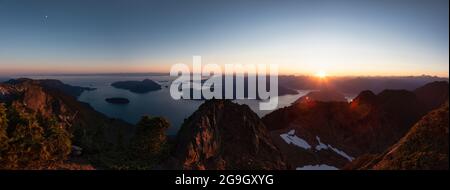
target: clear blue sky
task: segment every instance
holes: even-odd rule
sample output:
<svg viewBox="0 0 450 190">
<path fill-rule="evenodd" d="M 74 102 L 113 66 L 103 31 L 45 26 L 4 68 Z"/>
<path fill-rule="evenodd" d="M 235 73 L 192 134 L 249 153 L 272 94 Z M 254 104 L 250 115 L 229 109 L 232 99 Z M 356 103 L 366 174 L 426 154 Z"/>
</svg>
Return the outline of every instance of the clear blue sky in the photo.
<svg viewBox="0 0 450 190">
<path fill-rule="evenodd" d="M 278 63 L 283 73 L 310 74 L 322 70 L 332 75 L 407 75 L 424 74 L 448 76 L 449 53 L 449 4 L 447 0 L 380 0 L 376 1 L 324 0 L 305 1 L 223 0 L 206 1 L 182 0 L 177 1 L 123 0 L 0 0 L 0 74 L 59 72 L 63 73 L 86 72 L 140 72 L 167 71 L 170 66 L 178 62 L 184 62 L 189 64 L 193 55 L 202 55 L 206 63 Z"/>
</svg>

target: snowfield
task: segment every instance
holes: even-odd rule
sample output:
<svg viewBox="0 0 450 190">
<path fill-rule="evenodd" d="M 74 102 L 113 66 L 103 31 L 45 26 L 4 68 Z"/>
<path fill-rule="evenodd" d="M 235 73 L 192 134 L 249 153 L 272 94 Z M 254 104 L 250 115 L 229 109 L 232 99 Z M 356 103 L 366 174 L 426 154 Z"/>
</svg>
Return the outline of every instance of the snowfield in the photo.
<svg viewBox="0 0 450 190">
<path fill-rule="evenodd" d="M 330 149 L 336 153 L 350 161 L 350 162 L 354 160 L 354 158 L 345 153 L 345 152 L 333 147 L 334 146 L 328 145 L 330 144 L 325 144 L 321 142 L 320 137 L 316 136 L 317 142 L 318 140 L 319 145 L 318 145 L 314 148 L 319 151 L 322 150 Z"/>
<path fill-rule="evenodd" d="M 312 147 L 308 142 L 301 138 L 295 135 L 295 129 L 293 129 L 286 133 L 280 134 L 280 137 L 288 144 L 292 144 L 299 147 L 307 150 L 312 148 Z M 316 151 L 320 151 L 329 149 L 333 151 L 337 154 L 343 157 L 349 161 L 351 161 L 350 162 L 354 160 L 354 157 L 350 156 L 346 153 L 345 152 L 334 147 L 332 145 L 326 144 L 322 142 L 321 141 L 320 137 L 316 136 L 316 140 L 318 141 L 318 145 L 314 147 Z"/>
<path fill-rule="evenodd" d="M 309 149 L 312 147 L 306 141 L 300 138 L 295 135 L 295 130 L 292 130 L 287 133 L 281 134 L 280 137 L 288 144 L 292 144 L 301 148 L 305 149 Z"/>
</svg>

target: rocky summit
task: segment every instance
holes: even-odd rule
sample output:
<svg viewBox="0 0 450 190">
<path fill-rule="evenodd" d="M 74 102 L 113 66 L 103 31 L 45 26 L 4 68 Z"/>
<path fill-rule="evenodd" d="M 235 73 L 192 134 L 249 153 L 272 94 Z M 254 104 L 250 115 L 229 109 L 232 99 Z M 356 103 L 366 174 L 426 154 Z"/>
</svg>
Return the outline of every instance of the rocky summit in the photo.
<svg viewBox="0 0 450 190">
<path fill-rule="evenodd" d="M 257 115 L 246 105 L 239 105 L 228 100 L 209 100 L 199 107 L 200 108 L 185 121 L 178 134 L 175 147 L 173 151 L 174 168 L 181 169 L 265 169 L 286 169 L 287 167 L 283 160 L 281 153 L 272 141 L 265 126 Z"/>
</svg>

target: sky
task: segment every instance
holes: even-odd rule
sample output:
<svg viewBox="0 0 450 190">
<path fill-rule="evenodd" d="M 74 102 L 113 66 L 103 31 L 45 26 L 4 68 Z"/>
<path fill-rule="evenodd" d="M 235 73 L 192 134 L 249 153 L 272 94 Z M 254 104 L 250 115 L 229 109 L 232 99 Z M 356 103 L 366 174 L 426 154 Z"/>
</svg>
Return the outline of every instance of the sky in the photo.
<svg viewBox="0 0 450 190">
<path fill-rule="evenodd" d="M 81 73 L 169 72 L 171 66 L 177 63 L 192 64 L 192 56 L 202 56 L 203 64 L 212 63 L 221 64 L 278 64 L 281 74 L 302 74 L 311 75 L 319 72 L 338 76 L 423 75 L 449 76 L 449 0 L 296 0 L 273 1 L 263 0 L 213 0 L 209 1 L 191 0 L 166 0 L 162 1 L 144 0 L 0 0 L 0 75 L 16 74 Z"/>
</svg>

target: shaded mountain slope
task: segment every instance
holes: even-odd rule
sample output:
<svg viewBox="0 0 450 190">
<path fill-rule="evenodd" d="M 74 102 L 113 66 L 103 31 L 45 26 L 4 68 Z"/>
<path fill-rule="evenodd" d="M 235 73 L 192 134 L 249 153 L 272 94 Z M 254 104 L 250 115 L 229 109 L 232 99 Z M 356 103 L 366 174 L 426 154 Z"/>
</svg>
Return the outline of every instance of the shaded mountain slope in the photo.
<svg viewBox="0 0 450 190">
<path fill-rule="evenodd" d="M 367 155 L 363 156 L 347 166 L 346 169 L 365 169 L 388 170 L 419 170 L 427 169 L 436 170 L 449 169 L 449 160 L 448 156 L 449 150 L 449 111 L 448 102 L 439 108 L 430 112 L 414 125 L 408 133 L 397 143 L 392 146 L 383 153 L 376 155 Z"/>
<path fill-rule="evenodd" d="M 428 110 L 434 109 L 439 107 L 442 103 L 443 102 L 449 99 L 449 83 L 446 81 L 437 81 L 425 85 L 414 90 L 414 92 L 419 100 L 424 104 Z"/>
<path fill-rule="evenodd" d="M 35 80 L 25 78 L 21 78 L 19 79 L 11 79 L 5 82 L 7 84 L 15 85 L 20 83 L 29 82 L 37 84 L 46 88 L 46 89 L 53 90 L 58 90 L 66 94 L 66 95 L 70 95 L 74 97 L 78 97 L 79 96 L 85 91 L 91 91 L 96 89 L 94 88 L 82 87 L 65 84 L 58 80 L 51 79 L 47 79 Z"/>
</svg>

